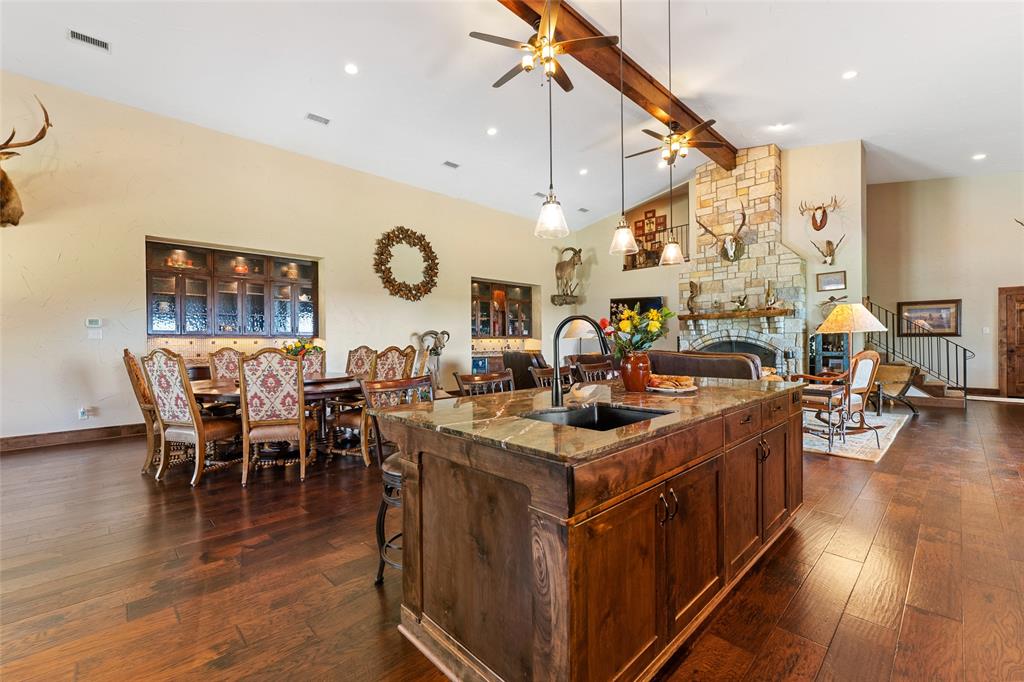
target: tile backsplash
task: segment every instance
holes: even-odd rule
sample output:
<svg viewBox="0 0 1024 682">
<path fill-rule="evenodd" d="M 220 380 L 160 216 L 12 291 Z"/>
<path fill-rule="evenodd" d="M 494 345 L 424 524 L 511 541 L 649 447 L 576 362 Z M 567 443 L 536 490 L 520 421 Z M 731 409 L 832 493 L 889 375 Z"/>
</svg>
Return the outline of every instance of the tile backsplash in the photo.
<svg viewBox="0 0 1024 682">
<path fill-rule="evenodd" d="M 147 346 L 149 351 L 159 348 L 167 348 L 180 355 L 192 364 L 206 362 L 210 354 L 226 346 L 230 346 L 243 353 L 252 353 L 265 348 L 279 348 L 290 339 L 280 338 L 256 337 L 201 337 L 173 336 L 167 337 L 149 336 Z M 314 343 L 325 348 L 327 344 L 321 339 L 315 339 Z"/>
</svg>

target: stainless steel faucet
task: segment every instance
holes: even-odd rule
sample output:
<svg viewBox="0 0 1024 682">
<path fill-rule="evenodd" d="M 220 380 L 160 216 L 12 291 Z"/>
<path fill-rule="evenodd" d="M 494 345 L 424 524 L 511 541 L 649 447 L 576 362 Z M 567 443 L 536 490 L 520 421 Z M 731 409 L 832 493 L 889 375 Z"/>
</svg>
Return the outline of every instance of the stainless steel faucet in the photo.
<svg viewBox="0 0 1024 682">
<path fill-rule="evenodd" d="M 554 332 L 553 346 L 554 364 L 554 374 L 552 382 L 552 396 L 551 403 L 553 407 L 563 407 L 563 398 L 561 382 L 559 345 L 561 333 L 568 324 L 575 320 L 581 320 L 590 324 L 596 331 L 602 352 L 605 356 L 610 353 L 610 348 L 604 333 L 596 320 L 584 315 L 574 315 L 566 318 L 559 323 Z"/>
</svg>

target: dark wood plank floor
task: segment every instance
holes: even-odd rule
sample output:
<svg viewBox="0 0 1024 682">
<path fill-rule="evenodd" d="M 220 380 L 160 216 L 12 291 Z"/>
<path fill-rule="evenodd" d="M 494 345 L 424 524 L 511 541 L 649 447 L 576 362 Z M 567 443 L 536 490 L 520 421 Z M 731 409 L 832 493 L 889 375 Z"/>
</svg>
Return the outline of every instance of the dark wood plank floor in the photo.
<svg viewBox="0 0 1024 682">
<path fill-rule="evenodd" d="M 317 467 L 303 485 L 294 471 L 262 471 L 244 492 L 236 470 L 212 474 L 197 491 L 189 488 L 185 471 L 174 471 L 163 485 L 138 475 L 142 441 L 128 440 L 7 455 L 0 459 L 0 675 L 4 680 L 241 678 L 383 680 L 435 680 L 443 678 L 397 631 L 400 575 L 389 568 L 384 587 L 374 588 L 373 520 L 379 498 L 379 473 L 348 459 Z M 1024 406 L 973 402 L 968 412 L 932 409 L 909 424 L 879 465 L 814 455 L 805 456 L 806 503 L 793 528 L 718 610 L 691 645 L 670 662 L 663 679 L 780 680 L 1022 680 L 1024 670 Z"/>
</svg>

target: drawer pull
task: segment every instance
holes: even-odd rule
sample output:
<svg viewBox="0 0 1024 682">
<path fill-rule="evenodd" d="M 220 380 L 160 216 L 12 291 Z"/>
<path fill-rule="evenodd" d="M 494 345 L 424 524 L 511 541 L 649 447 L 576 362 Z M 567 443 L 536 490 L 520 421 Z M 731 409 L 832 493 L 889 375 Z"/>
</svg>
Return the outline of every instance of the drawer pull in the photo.
<svg viewBox="0 0 1024 682">
<path fill-rule="evenodd" d="M 772 406 L 773 411 L 779 411 L 784 408 L 783 407 L 781 404 L 777 404 Z"/>
<path fill-rule="evenodd" d="M 674 506 L 668 518 L 668 522 L 669 521 L 673 520 L 676 516 L 679 510 L 679 500 L 673 488 L 669 488 L 669 492 L 674 502 Z"/>
<path fill-rule="evenodd" d="M 750 424 L 752 421 L 752 414 L 749 414 L 741 420 L 740 423 L 742 425 Z"/>
<path fill-rule="evenodd" d="M 669 519 L 669 506 L 664 494 L 659 494 L 659 499 L 661 503 L 664 507 L 664 514 L 659 520 L 659 525 L 664 526 Z"/>
</svg>

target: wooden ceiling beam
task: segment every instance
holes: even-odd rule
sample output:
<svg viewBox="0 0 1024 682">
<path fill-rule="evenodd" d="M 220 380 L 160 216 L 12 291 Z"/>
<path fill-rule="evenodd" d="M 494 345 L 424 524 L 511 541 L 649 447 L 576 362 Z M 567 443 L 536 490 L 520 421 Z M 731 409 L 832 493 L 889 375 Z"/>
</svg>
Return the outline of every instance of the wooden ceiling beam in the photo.
<svg viewBox="0 0 1024 682">
<path fill-rule="evenodd" d="M 682 126 L 682 130 L 688 130 L 704 121 L 657 80 L 627 55 L 623 53 L 623 90 L 625 96 L 666 125 L 675 120 Z M 620 49 L 615 46 L 571 54 L 573 58 L 618 90 L 620 85 L 619 68 Z M 557 20 L 556 39 L 563 40 L 605 35 L 582 16 L 575 8 L 563 1 Z M 701 135 L 701 139 L 712 139 L 725 143 L 726 147 L 698 150 L 726 170 L 733 170 L 736 165 L 736 148 L 713 128 Z M 497 0 L 533 28 L 539 19 L 545 0 Z"/>
</svg>

